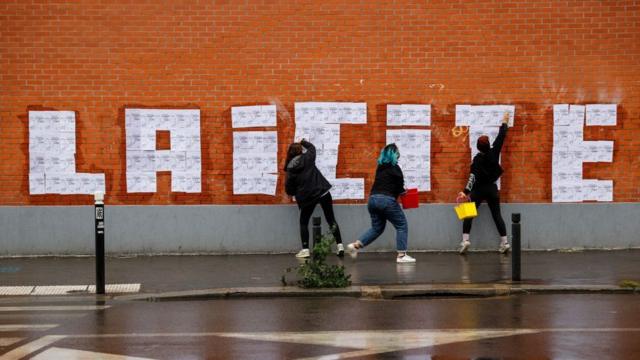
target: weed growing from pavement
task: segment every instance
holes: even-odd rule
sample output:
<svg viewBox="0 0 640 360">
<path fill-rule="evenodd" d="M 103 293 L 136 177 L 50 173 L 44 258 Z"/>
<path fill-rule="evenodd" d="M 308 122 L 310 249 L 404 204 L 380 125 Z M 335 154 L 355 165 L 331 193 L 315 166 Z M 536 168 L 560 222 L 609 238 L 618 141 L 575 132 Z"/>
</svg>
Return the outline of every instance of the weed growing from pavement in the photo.
<svg viewBox="0 0 640 360">
<path fill-rule="evenodd" d="M 640 290 L 640 282 L 631 280 L 624 280 L 620 282 L 619 286 L 623 288 L 628 288 L 636 290 Z"/>
<path fill-rule="evenodd" d="M 331 265 L 326 263 L 326 258 L 331 252 L 331 246 L 335 241 L 333 234 L 330 231 L 321 237 L 320 241 L 316 241 L 311 257 L 297 267 L 287 269 L 286 272 L 296 269 L 301 278 L 296 283 L 303 288 L 343 288 L 351 285 L 350 275 L 345 273 L 345 267 L 341 265 Z M 287 286 L 285 275 L 281 278 L 283 285 Z"/>
</svg>

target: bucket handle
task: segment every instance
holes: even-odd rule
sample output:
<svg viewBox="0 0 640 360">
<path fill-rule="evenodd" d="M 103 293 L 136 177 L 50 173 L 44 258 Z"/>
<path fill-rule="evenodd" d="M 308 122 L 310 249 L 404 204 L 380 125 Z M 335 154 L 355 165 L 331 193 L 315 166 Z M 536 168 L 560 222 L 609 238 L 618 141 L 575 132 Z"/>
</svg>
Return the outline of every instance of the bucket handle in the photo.
<svg viewBox="0 0 640 360">
<path fill-rule="evenodd" d="M 472 200 L 468 197 L 470 196 L 465 196 L 465 198 L 460 197 L 456 197 L 456 203 L 459 204 L 461 203 L 460 199 L 463 199 L 468 200 L 464 202 L 469 202 Z"/>
</svg>

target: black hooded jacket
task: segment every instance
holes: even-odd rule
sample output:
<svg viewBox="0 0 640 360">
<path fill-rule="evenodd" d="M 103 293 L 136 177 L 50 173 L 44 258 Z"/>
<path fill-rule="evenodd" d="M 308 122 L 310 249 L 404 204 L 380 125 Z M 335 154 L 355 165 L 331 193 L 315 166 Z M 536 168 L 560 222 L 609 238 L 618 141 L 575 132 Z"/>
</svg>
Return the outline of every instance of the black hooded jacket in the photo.
<svg viewBox="0 0 640 360">
<path fill-rule="evenodd" d="M 294 196 L 300 209 L 312 203 L 331 189 L 331 185 L 318 169 L 315 164 L 316 154 L 316 150 L 314 145 L 302 139 L 301 144 L 306 150 L 306 151 L 290 160 L 286 167 L 286 173 L 285 190 L 288 195 Z"/>
<path fill-rule="evenodd" d="M 502 174 L 503 170 L 499 162 L 500 153 L 505 139 L 508 127 L 507 124 L 502 124 L 498 134 L 492 145 L 491 149 L 485 153 L 478 153 L 474 158 L 471 165 L 471 171 L 464 193 L 468 195 L 474 188 L 478 188 L 495 183 Z"/>
</svg>

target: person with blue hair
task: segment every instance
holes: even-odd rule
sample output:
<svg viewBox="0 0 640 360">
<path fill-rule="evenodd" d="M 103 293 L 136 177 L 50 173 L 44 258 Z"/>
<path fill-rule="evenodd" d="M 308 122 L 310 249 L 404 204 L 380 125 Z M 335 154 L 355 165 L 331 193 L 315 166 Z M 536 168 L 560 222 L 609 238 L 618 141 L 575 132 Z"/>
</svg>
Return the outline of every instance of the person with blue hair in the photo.
<svg viewBox="0 0 640 360">
<path fill-rule="evenodd" d="M 378 159 L 375 179 L 368 202 L 368 209 L 371 219 L 371 227 L 356 241 L 347 246 L 349 252 L 352 257 L 356 256 L 358 251 L 376 240 L 383 233 L 387 220 L 396 228 L 397 263 L 415 263 L 415 259 L 407 254 L 408 226 L 406 217 L 397 200 L 398 196 L 405 192 L 404 185 L 404 177 L 398 162 L 400 155 L 398 148 L 395 144 L 389 144 L 383 148 Z"/>
</svg>

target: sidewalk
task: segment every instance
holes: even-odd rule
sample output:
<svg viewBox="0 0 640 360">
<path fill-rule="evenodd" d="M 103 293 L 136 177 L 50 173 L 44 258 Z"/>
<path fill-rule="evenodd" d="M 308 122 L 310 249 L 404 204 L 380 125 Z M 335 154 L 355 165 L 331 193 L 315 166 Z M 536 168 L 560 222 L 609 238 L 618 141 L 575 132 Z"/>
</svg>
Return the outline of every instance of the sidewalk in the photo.
<svg viewBox="0 0 640 360">
<path fill-rule="evenodd" d="M 416 264 L 395 264 L 395 253 L 361 253 L 356 260 L 346 255 L 343 261 L 333 255 L 329 259 L 331 263 L 342 263 L 351 275 L 353 287 L 336 291 L 308 291 L 292 285 L 283 287 L 281 280 L 286 268 L 295 267 L 299 262 L 292 254 L 260 255 L 161 256 L 111 257 L 106 260 L 106 284 L 142 284 L 138 298 L 163 298 L 162 294 L 169 298 L 245 296 L 278 296 L 333 295 L 386 297 L 384 292 L 393 290 L 395 294 L 418 295 L 422 293 L 455 294 L 484 294 L 490 290 L 497 293 L 520 291 L 600 291 L 619 290 L 618 284 L 622 280 L 640 280 L 640 250 L 617 250 L 611 251 L 553 252 L 522 252 L 522 282 L 511 283 L 511 257 L 491 252 L 471 252 L 463 257 L 454 252 L 434 253 L 411 253 L 417 260 Z M 0 258 L 0 286 L 37 286 L 95 284 L 95 260 L 90 257 L 45 257 L 41 258 Z M 294 284 L 298 274 L 293 271 L 285 274 L 288 284 Z"/>
</svg>

